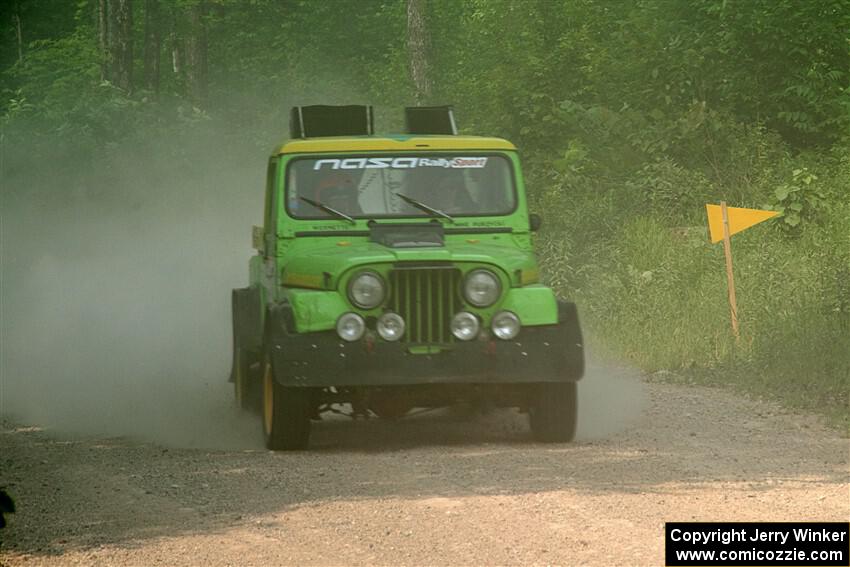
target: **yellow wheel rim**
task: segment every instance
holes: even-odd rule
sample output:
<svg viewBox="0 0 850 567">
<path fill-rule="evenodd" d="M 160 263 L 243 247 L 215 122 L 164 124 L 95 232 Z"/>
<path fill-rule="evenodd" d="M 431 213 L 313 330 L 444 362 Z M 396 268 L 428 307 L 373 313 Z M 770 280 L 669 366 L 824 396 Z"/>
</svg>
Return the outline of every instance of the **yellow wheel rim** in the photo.
<svg viewBox="0 0 850 567">
<path fill-rule="evenodd" d="M 274 379 L 271 364 L 266 362 L 264 371 L 263 394 L 263 412 L 264 430 L 267 435 L 271 435 L 273 421 L 274 399 Z"/>
</svg>

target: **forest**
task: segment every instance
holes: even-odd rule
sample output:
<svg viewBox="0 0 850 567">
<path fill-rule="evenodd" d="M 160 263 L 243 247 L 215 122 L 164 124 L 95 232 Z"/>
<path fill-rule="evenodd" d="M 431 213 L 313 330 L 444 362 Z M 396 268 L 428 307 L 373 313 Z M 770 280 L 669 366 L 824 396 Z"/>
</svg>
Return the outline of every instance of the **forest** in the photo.
<svg viewBox="0 0 850 567">
<path fill-rule="evenodd" d="M 56 218 L 79 230 L 92 215 L 117 219 L 105 225 L 112 243 L 144 239 L 151 200 L 173 225 L 202 236 L 210 229 L 192 221 L 218 206 L 217 223 L 238 223 L 227 252 L 244 274 L 250 222 L 259 223 L 264 162 L 270 150 L 287 136 L 289 107 L 298 104 L 374 104 L 379 132 L 399 130 L 404 105 L 453 104 L 461 133 L 503 136 L 520 147 L 534 210 L 544 218 L 536 242 L 549 285 L 578 304 L 594 355 L 632 363 L 658 379 L 719 384 L 821 413 L 847 432 L 850 424 L 850 0 L 6 0 L 0 4 L 0 202 L 5 284 L 18 282 L 15 268 L 31 268 L 16 246 L 25 240 L 45 247 Z M 739 341 L 731 334 L 722 246 L 708 242 L 704 204 L 726 200 L 730 206 L 776 210 L 782 215 L 732 238 L 741 332 Z M 63 253 L 84 263 L 88 248 L 81 244 Z M 143 211 L 127 222 L 121 210 Z M 7 295 L 6 308 L 22 309 Z M 228 218 L 232 207 L 248 213 Z M 208 194 L 193 187 L 216 185 Z"/>
</svg>

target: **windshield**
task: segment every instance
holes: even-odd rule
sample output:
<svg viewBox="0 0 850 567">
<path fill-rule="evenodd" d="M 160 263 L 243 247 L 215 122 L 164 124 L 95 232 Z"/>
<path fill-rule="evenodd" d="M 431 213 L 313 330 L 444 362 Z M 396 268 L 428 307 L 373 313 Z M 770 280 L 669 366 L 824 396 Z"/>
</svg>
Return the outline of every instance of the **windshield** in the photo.
<svg viewBox="0 0 850 567">
<path fill-rule="evenodd" d="M 502 215 L 511 213 L 517 205 L 510 161 L 502 155 L 466 154 L 423 154 L 321 157 L 297 158 L 289 163 L 287 174 L 286 207 L 290 216 L 302 219 L 400 217 L 440 217 Z"/>
</svg>

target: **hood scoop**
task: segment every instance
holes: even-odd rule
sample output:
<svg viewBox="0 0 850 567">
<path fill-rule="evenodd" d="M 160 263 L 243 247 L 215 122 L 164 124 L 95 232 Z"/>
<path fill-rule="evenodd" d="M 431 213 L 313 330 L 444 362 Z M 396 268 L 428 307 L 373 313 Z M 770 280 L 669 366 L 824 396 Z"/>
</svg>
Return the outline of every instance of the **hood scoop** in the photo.
<svg viewBox="0 0 850 567">
<path fill-rule="evenodd" d="M 370 241 L 391 248 L 431 248 L 444 246 L 444 227 L 440 222 L 417 223 L 378 223 L 370 220 Z"/>
</svg>

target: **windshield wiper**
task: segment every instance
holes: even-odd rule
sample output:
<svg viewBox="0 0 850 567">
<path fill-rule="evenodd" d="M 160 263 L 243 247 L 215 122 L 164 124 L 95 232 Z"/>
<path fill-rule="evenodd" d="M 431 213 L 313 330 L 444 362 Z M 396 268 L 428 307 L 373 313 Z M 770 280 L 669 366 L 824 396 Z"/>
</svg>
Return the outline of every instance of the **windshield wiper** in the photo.
<svg viewBox="0 0 850 567">
<path fill-rule="evenodd" d="M 345 220 L 351 223 L 356 225 L 355 219 L 348 215 L 322 203 L 302 196 L 298 197 L 305 202 L 319 209 L 337 217 Z"/>
<path fill-rule="evenodd" d="M 399 197 L 409 204 L 421 210 L 429 213 L 433 216 L 439 216 L 453 222 L 455 221 L 450 215 L 440 210 L 400 193 L 394 193 Z"/>
</svg>

